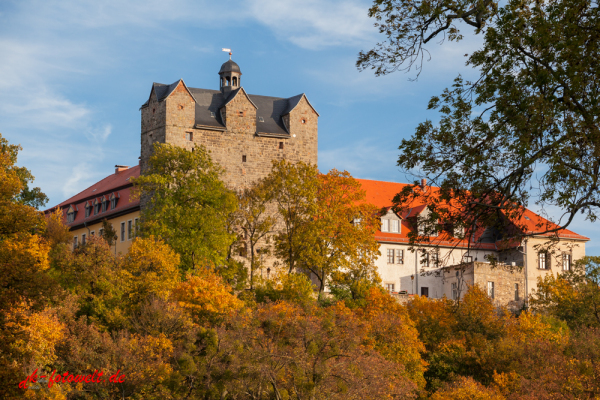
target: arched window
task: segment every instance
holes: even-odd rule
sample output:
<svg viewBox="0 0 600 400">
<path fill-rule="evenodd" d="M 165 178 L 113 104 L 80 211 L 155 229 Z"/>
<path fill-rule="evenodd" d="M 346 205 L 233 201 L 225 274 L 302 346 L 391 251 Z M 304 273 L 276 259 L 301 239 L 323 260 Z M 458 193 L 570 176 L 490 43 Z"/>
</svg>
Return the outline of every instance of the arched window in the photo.
<svg viewBox="0 0 600 400">
<path fill-rule="evenodd" d="M 230 86 L 231 84 L 230 77 L 226 77 L 226 86 Z"/>
<path fill-rule="evenodd" d="M 237 77 L 233 77 L 233 86 L 237 86 Z"/>
</svg>

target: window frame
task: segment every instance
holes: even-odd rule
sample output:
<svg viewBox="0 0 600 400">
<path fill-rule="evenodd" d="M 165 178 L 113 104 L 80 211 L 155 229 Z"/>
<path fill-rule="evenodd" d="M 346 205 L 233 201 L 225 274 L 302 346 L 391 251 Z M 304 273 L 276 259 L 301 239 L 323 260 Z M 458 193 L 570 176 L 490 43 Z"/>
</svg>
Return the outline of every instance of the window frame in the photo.
<svg viewBox="0 0 600 400">
<path fill-rule="evenodd" d="M 514 288 L 514 300 L 516 301 L 520 301 L 519 290 L 519 285 L 518 283 L 514 283 L 513 290 Z"/>
<path fill-rule="evenodd" d="M 538 252 L 538 258 L 537 262 L 538 266 L 538 269 L 543 270 L 549 270 L 549 260 L 548 253 L 546 252 Z"/>
<path fill-rule="evenodd" d="M 385 218 L 382 218 L 381 221 L 381 232 L 389 232 L 389 219 Z"/>
<path fill-rule="evenodd" d="M 395 233 L 400 233 L 399 220 L 395 219 L 391 219 L 393 220 L 390 220 L 390 232 Z M 395 231 L 394 229 L 395 227 Z"/>
<path fill-rule="evenodd" d="M 404 250 L 402 249 L 397 249 L 396 252 L 396 264 L 404 264 Z"/>
<path fill-rule="evenodd" d="M 458 296 L 458 283 L 456 282 L 452 283 L 451 284 L 451 296 L 452 300 L 457 300 Z"/>
<path fill-rule="evenodd" d="M 390 264 L 394 264 L 395 256 L 395 254 L 394 249 L 389 249 L 388 247 L 387 252 L 387 263 Z"/>
<path fill-rule="evenodd" d="M 128 241 L 133 239 L 133 220 L 131 219 L 127 221 L 127 239 Z"/>
<path fill-rule="evenodd" d="M 73 246 L 73 250 L 74 249 L 78 247 L 78 237 L 76 234 L 73 238 L 73 243 L 72 241 Z"/>
<path fill-rule="evenodd" d="M 121 229 L 120 234 L 121 232 L 121 240 L 119 241 L 124 242 L 125 240 L 125 232 L 126 226 L 125 228 L 126 223 L 125 222 L 121 222 Z"/>
<path fill-rule="evenodd" d="M 571 271 L 572 267 L 572 256 L 570 253 L 564 252 L 562 254 L 562 270 L 565 271 Z M 566 269 L 565 266 L 565 260 L 567 262 Z"/>
<path fill-rule="evenodd" d="M 488 295 L 491 299 L 495 299 L 495 283 L 492 281 L 488 281 L 487 284 L 487 291 Z"/>
<path fill-rule="evenodd" d="M 388 293 L 396 292 L 395 291 L 395 283 L 385 283 L 385 288 Z"/>
</svg>

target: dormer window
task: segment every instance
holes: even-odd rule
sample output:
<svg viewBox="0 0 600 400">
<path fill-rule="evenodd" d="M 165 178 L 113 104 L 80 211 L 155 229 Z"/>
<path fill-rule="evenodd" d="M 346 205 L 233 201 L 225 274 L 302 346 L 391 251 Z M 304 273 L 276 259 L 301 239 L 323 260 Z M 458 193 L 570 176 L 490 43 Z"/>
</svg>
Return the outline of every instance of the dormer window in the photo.
<svg viewBox="0 0 600 400">
<path fill-rule="evenodd" d="M 389 232 L 389 219 L 382 219 L 381 230 L 381 232 Z"/>
<path fill-rule="evenodd" d="M 66 213 L 67 217 L 67 223 L 71 223 L 74 222 L 76 215 L 76 209 L 72 206 L 70 206 Z"/>
<path fill-rule="evenodd" d="M 85 216 L 86 218 L 90 216 L 92 211 L 92 207 L 90 203 L 89 205 L 89 202 L 86 202 L 85 207 Z"/>
<path fill-rule="evenodd" d="M 96 214 L 100 213 L 101 207 L 101 203 L 100 203 L 97 198 L 94 202 L 94 215 L 98 215 Z"/>
<path fill-rule="evenodd" d="M 391 220 L 391 232 L 396 233 L 400 232 L 399 231 L 399 221 L 397 220 Z"/>
<path fill-rule="evenodd" d="M 110 197 L 110 209 L 112 210 L 116 208 L 118 198 L 113 192 Z"/>
<path fill-rule="evenodd" d="M 102 212 L 106 212 L 108 210 L 108 206 L 109 204 L 108 199 L 105 198 L 107 197 L 103 197 L 102 200 Z"/>
</svg>

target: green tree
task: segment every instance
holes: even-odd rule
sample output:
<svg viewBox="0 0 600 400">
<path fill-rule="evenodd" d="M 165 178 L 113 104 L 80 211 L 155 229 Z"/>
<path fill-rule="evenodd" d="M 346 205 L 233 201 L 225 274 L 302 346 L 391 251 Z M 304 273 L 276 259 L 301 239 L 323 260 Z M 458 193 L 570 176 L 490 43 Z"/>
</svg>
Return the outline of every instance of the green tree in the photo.
<svg viewBox="0 0 600 400">
<path fill-rule="evenodd" d="M 511 0 L 501 6 L 492 1 L 463 1 L 410 2 L 401 0 L 375 0 L 370 13 L 380 24 L 381 31 L 388 39 L 370 52 L 362 53 L 358 62 L 361 68 L 375 68 L 377 74 L 384 74 L 420 60 L 424 51 L 423 44 L 432 39 L 447 36 L 451 41 L 462 38 L 457 23 L 463 21 L 475 27 L 475 32 L 484 34 L 484 46 L 470 55 L 466 63 L 479 70 L 479 77 L 472 82 L 457 78 L 452 88 L 445 90 L 441 97 L 433 97 L 429 104 L 429 109 L 439 109 L 442 115 L 439 124 L 427 121 L 420 124 L 412 138 L 402 141 L 398 165 L 404 169 L 428 176 L 440 189 L 441 200 L 455 199 L 455 209 L 433 204 L 432 220 L 463 221 L 467 227 L 478 225 L 505 227 L 508 220 L 515 224 L 514 235 L 529 235 L 533 231 L 553 233 L 568 226 L 579 211 L 594 222 L 600 204 L 599 177 L 600 167 L 599 86 L 600 13 L 597 2 L 585 0 Z M 533 186 L 539 187 L 535 200 L 540 207 L 556 206 L 564 212 L 557 225 L 540 223 L 535 229 L 526 229 L 518 222 L 532 195 Z M 397 197 L 399 203 L 425 195 L 414 186 Z M 535 171 L 538 184 L 531 183 Z"/>
<path fill-rule="evenodd" d="M 276 218 L 273 207 L 271 206 L 272 194 L 264 180 L 259 180 L 250 187 L 243 190 L 238 196 L 239 209 L 235 214 L 235 219 L 234 226 L 242 232 L 242 236 L 240 245 L 245 251 L 241 252 L 250 259 L 250 288 L 254 288 L 254 272 L 261 267 L 261 257 L 258 257 L 261 252 L 264 255 L 270 253 L 270 239 L 269 235 L 273 232 L 276 222 Z"/>
<path fill-rule="evenodd" d="M 209 155 L 203 147 L 196 147 L 193 152 L 172 145 L 156 143 L 154 148 L 154 152 L 149 161 L 148 171 L 134 180 L 134 185 L 143 201 L 148 201 L 142 211 L 141 234 L 146 237 L 152 235 L 165 241 L 180 255 L 183 269 L 188 270 L 207 266 L 214 267 L 225 263 L 229 247 L 235 238 L 227 229 L 226 222 L 229 216 L 237 207 L 235 194 L 226 188 L 219 178 L 223 171 L 219 166 L 212 161 Z"/>
<path fill-rule="evenodd" d="M 277 208 L 278 216 L 284 227 L 274 237 L 274 254 L 286 264 L 289 273 L 293 272 L 298 264 L 300 256 L 307 245 L 304 241 L 303 234 L 307 221 L 311 218 L 316 201 L 319 185 L 318 170 L 316 166 L 303 163 L 304 162 L 292 163 L 285 160 L 274 161 L 272 170 L 265 180 L 266 190 L 270 193 Z"/>
<path fill-rule="evenodd" d="M 109 246 L 110 247 L 114 245 L 117 237 L 117 232 L 115 228 L 113 226 L 107 219 L 103 219 L 102 222 L 102 238 L 106 241 Z"/>
</svg>

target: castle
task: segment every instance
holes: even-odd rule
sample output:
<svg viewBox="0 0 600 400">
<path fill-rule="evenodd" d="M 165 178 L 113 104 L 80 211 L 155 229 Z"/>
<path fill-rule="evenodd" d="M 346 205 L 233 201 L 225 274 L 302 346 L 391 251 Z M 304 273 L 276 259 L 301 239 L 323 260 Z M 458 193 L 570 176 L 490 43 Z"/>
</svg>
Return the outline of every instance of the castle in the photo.
<svg viewBox="0 0 600 400">
<path fill-rule="evenodd" d="M 90 236 L 101 233 L 101 221 L 107 218 L 117 230 L 115 252 L 126 252 L 135 234 L 135 227 L 139 217 L 140 200 L 129 201 L 132 186 L 129 179 L 143 173 L 147 167 L 154 143 L 169 143 L 192 151 L 201 144 L 209 151 L 212 158 L 225 169 L 223 180 L 233 190 L 242 189 L 270 172 L 272 160 L 283 159 L 318 164 L 318 113 L 303 93 L 288 99 L 248 94 L 241 85 L 241 68 L 230 59 L 219 70 L 219 90 L 190 88 L 181 80 L 169 85 L 153 83 L 148 100 L 141 107 L 141 148 L 140 165 L 132 167 L 116 166 L 116 172 L 46 212 L 60 207 L 72 231 L 74 247 Z M 585 256 L 585 243 L 590 239 L 565 229 L 558 231 L 559 242 L 550 253 L 538 247 L 549 240 L 549 235 L 535 232 L 538 226 L 551 226 L 550 222 L 526 209 L 520 225 L 528 227 L 529 238 L 507 249 L 485 231 L 465 240 L 446 235 L 411 249 L 407 235 L 417 227 L 411 221 L 429 211 L 426 204 L 414 204 L 401 216 L 391 210 L 393 196 L 402 190 L 405 184 L 358 179 L 366 193 L 368 202 L 389 211 L 381 217 L 381 229 L 374 235 L 380 244 L 380 257 L 375 263 L 386 290 L 401 296 L 420 295 L 458 299 L 464 292 L 468 284 L 482 286 L 498 304 L 520 307 L 536 286 L 537 278 L 571 269 L 574 261 Z M 499 267 L 491 268 L 486 256 L 492 256 L 504 263 Z"/>
<path fill-rule="evenodd" d="M 140 165 L 143 174 L 155 142 L 168 143 L 193 151 L 195 146 L 202 145 L 210 152 L 211 158 L 225 168 L 224 183 L 232 189 L 242 189 L 257 179 L 265 176 L 270 172 L 272 159 L 285 159 L 292 162 L 301 161 L 317 165 L 318 153 L 318 114 L 303 93 L 288 99 L 248 94 L 241 85 L 242 72 L 239 66 L 230 59 L 222 65 L 219 71 L 220 90 L 190 88 L 181 80 L 169 85 L 154 83 L 148 100 L 141 108 L 142 117 L 141 128 L 141 154 Z"/>
</svg>

